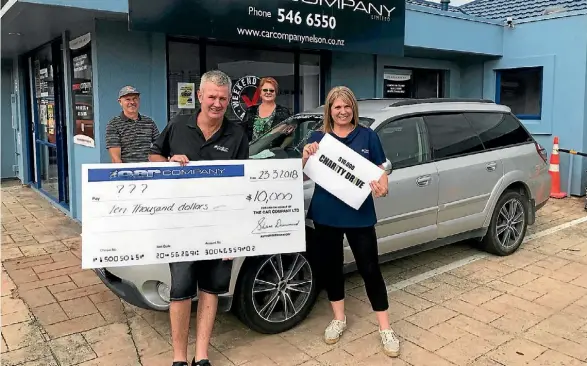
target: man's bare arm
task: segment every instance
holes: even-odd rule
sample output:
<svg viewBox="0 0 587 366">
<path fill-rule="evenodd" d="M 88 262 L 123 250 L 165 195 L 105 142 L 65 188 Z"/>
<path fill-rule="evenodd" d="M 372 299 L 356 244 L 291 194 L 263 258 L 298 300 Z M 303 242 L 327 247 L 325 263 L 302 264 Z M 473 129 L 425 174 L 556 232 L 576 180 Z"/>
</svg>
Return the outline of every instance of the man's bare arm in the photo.
<svg viewBox="0 0 587 366">
<path fill-rule="evenodd" d="M 149 161 L 152 162 L 168 162 L 168 159 L 161 155 L 157 154 L 150 154 L 149 157 Z"/>
<path fill-rule="evenodd" d="M 121 156 L 121 148 L 119 147 L 114 147 L 108 149 L 111 159 L 111 162 L 114 163 L 122 163 Z"/>
</svg>

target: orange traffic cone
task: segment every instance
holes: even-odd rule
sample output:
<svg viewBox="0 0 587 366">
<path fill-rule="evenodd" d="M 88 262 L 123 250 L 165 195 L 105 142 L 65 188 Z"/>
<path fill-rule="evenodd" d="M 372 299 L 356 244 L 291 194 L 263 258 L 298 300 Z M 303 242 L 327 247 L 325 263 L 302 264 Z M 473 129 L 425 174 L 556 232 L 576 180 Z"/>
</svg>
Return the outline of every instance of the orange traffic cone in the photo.
<svg viewBox="0 0 587 366">
<path fill-rule="evenodd" d="M 551 190 L 550 197 L 554 198 L 559 199 L 566 197 L 566 192 L 561 192 L 560 185 L 560 170 L 559 166 L 560 162 L 559 153 L 559 139 L 556 135 L 554 138 L 553 149 L 550 160 L 549 171 L 551 178 Z"/>
</svg>

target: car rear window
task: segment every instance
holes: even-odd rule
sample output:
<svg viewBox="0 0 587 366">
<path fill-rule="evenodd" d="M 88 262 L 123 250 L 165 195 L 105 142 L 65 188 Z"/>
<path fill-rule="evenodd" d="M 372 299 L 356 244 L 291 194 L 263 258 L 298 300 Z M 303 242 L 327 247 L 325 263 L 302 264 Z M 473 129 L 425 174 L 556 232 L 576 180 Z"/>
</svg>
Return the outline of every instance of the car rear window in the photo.
<svg viewBox="0 0 587 366">
<path fill-rule="evenodd" d="M 444 113 L 428 115 L 424 117 L 426 125 L 428 129 L 433 149 L 433 159 L 442 159 L 454 157 L 481 152 L 484 150 L 483 144 L 467 120 L 462 113 Z"/>
<path fill-rule="evenodd" d="M 526 143 L 534 141 L 518 120 L 511 115 L 506 113 L 476 112 L 468 112 L 464 114 L 471 124 L 473 128 L 478 134 L 486 149 L 501 148 Z"/>
</svg>

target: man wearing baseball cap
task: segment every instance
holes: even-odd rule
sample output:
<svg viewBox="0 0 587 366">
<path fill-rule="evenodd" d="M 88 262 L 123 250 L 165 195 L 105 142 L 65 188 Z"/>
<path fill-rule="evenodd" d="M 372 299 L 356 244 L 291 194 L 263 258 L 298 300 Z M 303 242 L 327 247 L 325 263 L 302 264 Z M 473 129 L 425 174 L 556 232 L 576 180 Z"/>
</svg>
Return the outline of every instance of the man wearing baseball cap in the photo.
<svg viewBox="0 0 587 366">
<path fill-rule="evenodd" d="M 135 88 L 131 86 L 124 86 L 119 92 L 118 97 L 118 101 L 122 108 L 121 114 L 112 118 L 108 123 L 106 129 L 106 148 L 108 149 L 112 163 L 130 163 L 147 162 L 150 149 L 152 144 L 159 135 L 159 131 L 154 121 L 149 117 L 139 113 L 140 101 L 140 92 Z"/>
</svg>

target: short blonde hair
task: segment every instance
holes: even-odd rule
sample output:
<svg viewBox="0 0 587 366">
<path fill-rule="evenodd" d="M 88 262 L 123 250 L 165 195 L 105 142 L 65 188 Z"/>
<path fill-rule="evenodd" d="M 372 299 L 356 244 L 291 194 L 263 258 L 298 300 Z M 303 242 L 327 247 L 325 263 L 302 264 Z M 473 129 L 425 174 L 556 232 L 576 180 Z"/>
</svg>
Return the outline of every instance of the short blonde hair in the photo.
<svg viewBox="0 0 587 366">
<path fill-rule="evenodd" d="M 352 124 L 357 128 L 359 119 L 358 110 L 358 105 L 357 100 L 354 94 L 348 87 L 344 86 L 337 86 L 332 88 L 326 97 L 326 101 L 324 107 L 324 115 L 323 130 L 326 134 L 332 132 L 333 128 L 333 120 L 331 114 L 331 108 L 334 103 L 336 99 L 341 98 L 344 102 L 349 104 L 353 111 L 353 115 Z"/>
</svg>

